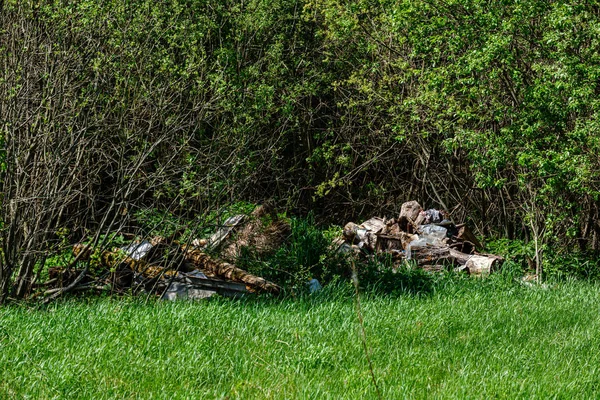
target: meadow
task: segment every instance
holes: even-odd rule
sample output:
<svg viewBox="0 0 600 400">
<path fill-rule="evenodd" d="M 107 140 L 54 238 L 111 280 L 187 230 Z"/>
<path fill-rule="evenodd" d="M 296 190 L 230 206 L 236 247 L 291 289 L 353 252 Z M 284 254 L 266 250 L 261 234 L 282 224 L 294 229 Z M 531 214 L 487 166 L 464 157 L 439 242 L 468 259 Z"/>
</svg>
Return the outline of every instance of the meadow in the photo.
<svg viewBox="0 0 600 400">
<path fill-rule="evenodd" d="M 363 346 L 354 293 L 351 286 L 331 285 L 317 294 L 283 298 L 214 299 L 197 302 L 165 302 L 143 299 L 96 298 L 63 300 L 44 307 L 21 304 L 0 308 L 0 398 L 187 399 L 211 398 L 312 399 L 341 399 L 378 398 Z M 369 353 L 381 398 L 597 398 L 600 394 L 600 286 L 583 282 L 566 282 L 540 287 L 499 279 L 478 280 L 453 278 L 439 278 L 427 293 L 396 295 L 362 293 L 360 299 Z"/>
</svg>

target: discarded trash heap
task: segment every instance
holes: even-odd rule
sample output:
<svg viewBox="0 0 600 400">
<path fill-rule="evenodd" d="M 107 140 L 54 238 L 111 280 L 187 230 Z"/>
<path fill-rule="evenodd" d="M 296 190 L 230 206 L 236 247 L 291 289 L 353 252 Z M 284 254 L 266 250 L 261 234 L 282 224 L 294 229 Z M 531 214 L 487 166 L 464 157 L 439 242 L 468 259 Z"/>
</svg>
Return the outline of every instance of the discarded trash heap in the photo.
<svg viewBox="0 0 600 400">
<path fill-rule="evenodd" d="M 359 254 L 390 253 L 396 263 L 401 263 L 407 260 L 414 260 L 418 266 L 426 270 L 437 271 L 452 269 L 456 271 L 463 271 L 476 276 L 485 276 L 500 268 L 503 261 L 502 257 L 477 252 L 482 250 L 481 244 L 465 224 L 455 224 L 449 219 L 446 212 L 434 209 L 424 210 L 418 202 L 411 201 L 403 204 L 398 218 L 388 220 L 384 218 L 374 217 L 359 225 L 352 222 L 347 223 L 343 230 L 343 239 L 339 241 L 339 251 Z"/>
<path fill-rule="evenodd" d="M 186 245 L 163 237 L 152 237 L 145 240 L 138 240 L 125 247 L 101 251 L 88 245 L 78 244 L 73 247 L 74 262 L 71 267 L 49 269 L 50 280 L 43 285 L 49 289 L 44 294 L 49 300 L 69 291 L 92 290 L 108 290 L 122 292 L 132 289 L 156 294 L 165 299 L 192 298 L 203 298 L 218 294 L 235 297 L 251 292 L 278 294 L 282 291 L 279 285 L 237 267 L 235 263 L 243 248 L 250 247 L 258 254 L 267 254 L 279 248 L 289 236 L 291 229 L 289 222 L 277 218 L 276 214 L 271 218 L 263 218 L 269 214 L 270 207 L 259 206 L 249 215 L 236 215 L 228 218 L 214 234 L 206 239 L 197 239 Z M 433 209 L 424 210 L 416 200 L 402 204 L 400 216 L 396 219 L 372 218 L 360 224 L 348 222 L 343 229 L 343 237 L 334 243 L 339 250 L 356 258 L 384 253 L 390 254 L 397 265 L 411 259 L 418 267 L 432 271 L 452 270 L 463 271 L 475 276 L 485 276 L 498 269 L 504 260 L 499 256 L 479 253 L 483 247 L 464 224 L 454 224 L 445 212 Z M 99 275 L 89 272 L 89 260 L 95 257 L 105 272 Z M 87 261 L 83 270 L 74 267 L 80 261 Z M 310 282 L 311 290 L 321 286 L 317 280 Z M 271 222 L 264 226 L 265 219 Z"/>
</svg>

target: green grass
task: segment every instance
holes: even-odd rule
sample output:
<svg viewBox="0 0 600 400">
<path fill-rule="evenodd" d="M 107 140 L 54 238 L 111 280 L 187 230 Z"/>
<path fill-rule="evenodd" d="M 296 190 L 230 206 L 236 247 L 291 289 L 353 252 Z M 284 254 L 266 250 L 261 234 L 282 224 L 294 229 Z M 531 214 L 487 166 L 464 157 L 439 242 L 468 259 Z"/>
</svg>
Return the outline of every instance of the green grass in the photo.
<svg viewBox="0 0 600 400">
<path fill-rule="evenodd" d="M 174 303 L 134 300 L 97 299 L 60 302 L 42 310 L 21 305 L 0 308 L 0 398 L 190 398 L 282 398 L 347 399 L 376 398 L 362 346 L 351 290 L 338 288 L 300 299 L 256 299 Z M 363 295 L 362 306 L 374 369 L 384 398 L 598 398 L 600 394 L 600 286 L 584 283 L 565 283 L 546 288 L 529 288 L 493 280 L 483 281 L 446 279 L 436 283 L 431 294 L 420 296 Z"/>
</svg>

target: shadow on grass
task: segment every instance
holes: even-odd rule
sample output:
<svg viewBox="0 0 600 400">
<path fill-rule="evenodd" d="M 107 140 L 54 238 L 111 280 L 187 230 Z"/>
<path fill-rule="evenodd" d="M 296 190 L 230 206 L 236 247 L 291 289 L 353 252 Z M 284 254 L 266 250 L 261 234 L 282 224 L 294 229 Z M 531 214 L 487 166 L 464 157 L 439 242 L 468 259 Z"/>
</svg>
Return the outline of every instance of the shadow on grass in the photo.
<svg viewBox="0 0 600 400">
<path fill-rule="evenodd" d="M 436 281 L 434 274 L 418 269 L 400 268 L 396 270 L 387 269 L 379 271 L 364 271 L 359 274 L 359 286 L 363 292 L 376 295 L 383 295 L 395 297 L 400 296 L 415 296 L 419 297 L 431 295 L 434 292 Z"/>
</svg>

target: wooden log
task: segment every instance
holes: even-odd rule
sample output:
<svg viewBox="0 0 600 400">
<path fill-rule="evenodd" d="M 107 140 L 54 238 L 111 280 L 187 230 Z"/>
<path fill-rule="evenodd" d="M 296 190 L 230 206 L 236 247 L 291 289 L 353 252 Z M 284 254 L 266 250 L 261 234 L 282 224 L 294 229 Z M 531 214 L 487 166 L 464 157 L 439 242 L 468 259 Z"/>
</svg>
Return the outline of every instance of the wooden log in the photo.
<svg viewBox="0 0 600 400">
<path fill-rule="evenodd" d="M 226 262 L 214 259 L 210 256 L 200 250 L 183 245 L 182 249 L 187 260 L 200 270 L 205 271 L 218 277 L 246 284 L 249 290 L 255 292 L 262 291 L 274 294 L 279 294 L 281 289 L 278 285 L 262 278 L 251 274 L 246 271 Z"/>
<path fill-rule="evenodd" d="M 417 262 L 420 266 L 425 265 L 434 265 L 442 263 L 449 264 L 453 264 L 458 261 L 455 257 L 451 255 L 451 249 L 446 246 L 431 246 L 419 246 L 411 248 L 411 259 L 417 260 Z"/>
<path fill-rule="evenodd" d="M 137 259 L 127 256 L 122 249 L 104 250 L 100 256 L 100 264 L 109 270 L 113 270 L 111 273 L 111 280 L 118 280 L 120 283 L 125 267 L 140 274 L 149 279 L 154 279 L 160 276 L 164 275 L 168 277 L 172 276 L 177 273 L 177 269 L 155 264 L 150 262 L 145 258 Z M 73 248 L 74 255 L 82 260 L 87 260 L 91 257 L 92 251 L 90 247 L 86 245 L 76 244 Z M 156 246 L 164 243 L 164 238 L 157 237 L 150 240 Z M 125 280 L 121 283 L 125 284 Z"/>
<path fill-rule="evenodd" d="M 465 266 L 471 275 L 478 276 L 487 276 L 491 273 L 500 268 L 504 260 L 503 258 L 495 255 L 487 254 L 466 254 L 450 248 L 450 253 L 460 264 Z"/>
<path fill-rule="evenodd" d="M 400 232 L 396 234 L 377 234 L 378 242 L 378 250 L 406 250 L 409 243 L 418 238 L 418 236 L 410 234 L 404 232 Z"/>
<path fill-rule="evenodd" d="M 351 243 L 354 243 L 360 239 L 357 235 L 360 228 L 357 224 L 353 222 L 349 222 L 344 226 L 343 231 L 343 237 Z"/>
<path fill-rule="evenodd" d="M 474 255 L 468 259 L 465 265 L 469 271 L 470 275 L 480 276 L 484 277 L 489 276 L 491 272 L 495 269 L 495 264 L 497 264 L 497 259 L 490 257 L 482 256 L 478 255 Z"/>
<path fill-rule="evenodd" d="M 494 256 L 496 255 L 478 254 L 473 255 L 464 253 L 446 246 L 422 246 L 412 248 L 412 258 L 416 259 L 420 266 L 427 265 L 448 264 L 453 265 L 458 264 L 467 268 L 470 275 L 479 276 L 487 276 L 494 271 L 498 269 L 503 261 L 502 257 Z"/>
<path fill-rule="evenodd" d="M 192 264 L 194 267 L 206 272 L 207 275 L 213 276 L 245 284 L 248 290 L 255 292 L 262 291 L 277 294 L 282 290 L 279 286 L 260 277 L 251 274 L 246 271 L 226 262 L 215 259 L 202 251 L 189 246 L 184 245 L 179 248 L 185 260 Z M 155 265 L 144 259 L 136 260 L 123 254 L 123 251 L 115 250 L 102 252 L 100 259 L 102 264 L 109 268 L 125 266 L 141 274 L 147 278 L 152 279 L 162 276 L 171 277 L 177 274 L 177 269 Z M 80 246 L 76 246 L 73 250 L 77 255 L 86 250 L 87 254 L 82 254 L 82 257 L 90 258 L 91 254 L 88 248 Z"/>
</svg>

